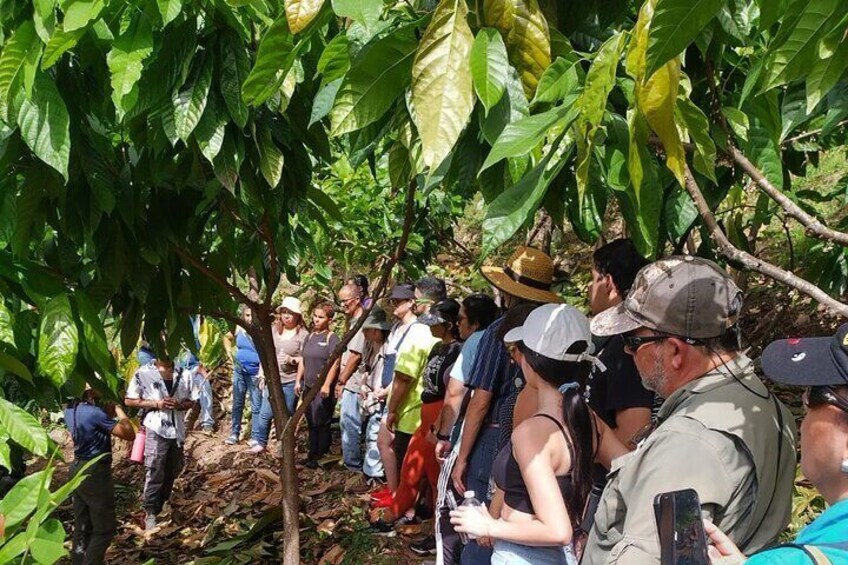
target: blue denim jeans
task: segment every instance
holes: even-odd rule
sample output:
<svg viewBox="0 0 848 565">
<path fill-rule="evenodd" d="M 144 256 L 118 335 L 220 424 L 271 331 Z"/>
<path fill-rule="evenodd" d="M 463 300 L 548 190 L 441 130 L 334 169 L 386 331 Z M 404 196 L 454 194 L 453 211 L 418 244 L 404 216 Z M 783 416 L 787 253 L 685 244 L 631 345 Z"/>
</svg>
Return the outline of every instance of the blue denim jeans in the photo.
<svg viewBox="0 0 848 565">
<path fill-rule="evenodd" d="M 495 427 L 482 427 L 479 433 L 474 446 L 469 456 L 465 482 L 467 490 L 473 490 L 477 499 L 488 505 L 490 501 L 489 496 L 489 482 L 492 466 L 497 453 L 497 446 L 500 435 L 500 429 Z M 487 565 L 491 562 L 492 549 L 479 546 L 476 542 L 470 540 L 463 550 L 461 561 L 463 565 Z"/>
<path fill-rule="evenodd" d="M 383 410 L 377 410 L 374 414 L 370 415 L 366 424 L 365 439 L 365 451 L 362 470 L 365 475 L 370 478 L 379 478 L 384 476 L 384 469 L 381 456 L 377 444 L 377 438 L 383 413 Z"/>
<path fill-rule="evenodd" d="M 571 546 L 559 547 L 540 547 L 523 545 L 501 540 L 495 540 L 491 561 L 491 565 L 577 565 L 577 560 Z"/>
<path fill-rule="evenodd" d="M 340 421 L 343 461 L 348 470 L 357 471 L 361 470 L 363 465 L 362 443 L 363 439 L 363 424 L 360 409 L 360 398 L 358 393 L 345 389 L 342 393 L 340 408 Z"/>
<path fill-rule="evenodd" d="M 262 446 L 267 446 L 270 433 L 271 423 L 273 419 L 273 412 L 270 400 L 270 396 L 267 387 L 262 394 L 261 408 L 254 419 L 254 424 L 252 428 L 252 439 Z M 295 382 L 289 382 L 281 385 L 284 400 L 290 414 L 294 412 L 297 398 L 294 392 Z"/>
<path fill-rule="evenodd" d="M 205 427 L 214 425 L 214 421 L 212 413 L 213 409 L 213 393 L 211 385 L 208 379 L 204 378 L 201 386 L 199 399 L 200 409 L 200 415 L 201 425 Z"/>
<path fill-rule="evenodd" d="M 232 417 L 231 435 L 238 438 L 241 432 L 242 420 L 245 405 L 246 397 L 249 393 L 250 397 L 252 418 L 252 427 L 255 428 L 257 423 L 262 401 L 262 394 L 258 387 L 256 375 L 245 374 L 238 364 L 234 364 L 233 371 L 233 394 Z"/>
</svg>

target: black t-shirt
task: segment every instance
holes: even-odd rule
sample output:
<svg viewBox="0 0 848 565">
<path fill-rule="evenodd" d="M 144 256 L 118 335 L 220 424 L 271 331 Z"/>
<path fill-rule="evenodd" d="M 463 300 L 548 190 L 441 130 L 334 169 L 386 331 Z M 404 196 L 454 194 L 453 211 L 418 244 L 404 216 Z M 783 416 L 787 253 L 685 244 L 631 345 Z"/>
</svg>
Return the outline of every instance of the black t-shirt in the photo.
<svg viewBox="0 0 848 565">
<path fill-rule="evenodd" d="M 437 343 L 430 352 L 427 363 L 422 374 L 423 384 L 421 399 L 423 403 L 431 403 L 444 399 L 446 392 L 446 386 L 450 368 L 453 366 L 460 352 L 462 344 L 458 340 L 449 344 Z"/>
<path fill-rule="evenodd" d="M 596 351 L 600 350 L 599 359 L 606 367 L 606 371 L 601 372 L 597 367 L 593 367 L 586 388 L 587 401 L 590 406 L 606 424 L 613 428 L 617 427 L 615 416 L 618 411 L 636 407 L 653 408 L 654 393 L 644 388 L 632 356 L 624 352 L 624 342 L 622 336 L 613 336 L 608 338 L 595 338 Z"/>
<path fill-rule="evenodd" d="M 339 338 L 333 333 L 326 332 L 322 333 L 310 333 L 304 342 L 302 350 L 303 368 L 303 384 L 307 387 L 313 387 L 317 383 L 318 377 L 325 364 L 339 343 Z"/>
</svg>

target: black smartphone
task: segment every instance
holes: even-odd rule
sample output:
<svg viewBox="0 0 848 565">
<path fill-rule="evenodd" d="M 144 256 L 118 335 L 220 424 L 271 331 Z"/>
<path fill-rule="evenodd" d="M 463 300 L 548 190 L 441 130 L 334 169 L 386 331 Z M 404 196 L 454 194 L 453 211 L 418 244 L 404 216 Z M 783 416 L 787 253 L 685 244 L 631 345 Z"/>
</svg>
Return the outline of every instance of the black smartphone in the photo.
<svg viewBox="0 0 848 565">
<path fill-rule="evenodd" d="M 660 543 L 662 565 L 710 565 L 707 549 L 707 543 L 701 513 L 701 507 L 697 492 L 691 488 L 683 490 L 661 493 L 654 498 L 654 507 Z"/>
</svg>

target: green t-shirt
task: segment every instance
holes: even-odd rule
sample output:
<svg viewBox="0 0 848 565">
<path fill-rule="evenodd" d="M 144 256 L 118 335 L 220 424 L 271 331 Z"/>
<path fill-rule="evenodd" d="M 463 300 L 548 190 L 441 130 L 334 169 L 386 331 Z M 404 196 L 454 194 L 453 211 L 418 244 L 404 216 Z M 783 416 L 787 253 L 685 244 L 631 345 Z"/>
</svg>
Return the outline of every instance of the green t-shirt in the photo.
<svg viewBox="0 0 848 565">
<path fill-rule="evenodd" d="M 397 355 L 395 372 L 404 374 L 414 379 L 406 395 L 399 405 L 397 410 L 398 420 L 396 427 L 399 431 L 409 434 L 413 434 L 421 424 L 421 395 L 424 384 L 421 378 L 431 350 L 440 340 L 432 335 L 429 327 L 423 324 L 415 323 L 402 343 Z"/>
</svg>

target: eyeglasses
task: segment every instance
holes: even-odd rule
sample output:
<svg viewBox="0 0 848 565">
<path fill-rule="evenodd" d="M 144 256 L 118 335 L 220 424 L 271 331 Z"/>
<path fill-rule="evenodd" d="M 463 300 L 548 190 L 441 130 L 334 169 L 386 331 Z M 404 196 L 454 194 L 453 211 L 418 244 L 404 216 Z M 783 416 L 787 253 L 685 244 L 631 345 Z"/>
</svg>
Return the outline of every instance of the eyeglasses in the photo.
<svg viewBox="0 0 848 565">
<path fill-rule="evenodd" d="M 837 407 L 844 411 L 848 412 L 848 400 L 835 392 L 830 386 L 815 386 L 813 387 L 807 387 L 802 395 L 802 402 L 806 408 L 815 408 L 826 404 Z"/>
<path fill-rule="evenodd" d="M 623 338 L 625 350 L 632 354 L 635 354 L 639 348 L 648 343 L 654 342 L 658 342 L 669 339 L 672 336 L 664 335 L 651 335 L 647 336 L 625 335 Z"/>
</svg>

